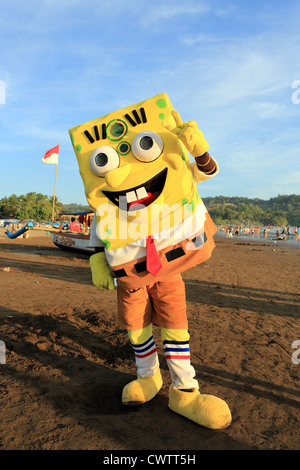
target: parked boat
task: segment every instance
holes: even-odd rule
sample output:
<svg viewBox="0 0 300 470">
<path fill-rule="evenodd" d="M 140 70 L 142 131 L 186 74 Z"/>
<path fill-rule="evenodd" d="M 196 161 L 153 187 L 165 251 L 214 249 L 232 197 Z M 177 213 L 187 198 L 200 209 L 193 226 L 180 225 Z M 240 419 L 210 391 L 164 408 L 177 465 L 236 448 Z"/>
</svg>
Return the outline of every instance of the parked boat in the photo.
<svg viewBox="0 0 300 470">
<path fill-rule="evenodd" d="M 94 254 L 94 249 L 89 247 L 89 235 L 84 235 L 67 232 L 51 232 L 52 240 L 55 245 L 59 248 L 69 251 L 77 252 L 78 253 L 90 255 Z"/>
<path fill-rule="evenodd" d="M 74 216 L 78 218 L 78 220 L 86 230 L 90 227 L 92 220 L 93 216 L 93 212 L 89 211 L 85 211 L 83 212 L 62 212 L 59 214 L 61 217 L 61 223 L 58 231 L 50 231 L 53 243 L 59 248 L 69 251 L 87 255 L 89 256 L 94 254 L 94 248 L 89 247 L 89 243 L 90 235 L 85 233 L 79 232 L 71 232 L 69 224 L 66 224 L 64 220 L 65 216 Z"/>
<path fill-rule="evenodd" d="M 15 232 L 12 232 L 8 230 L 7 229 L 5 233 L 10 239 L 14 239 L 19 237 L 25 233 L 28 229 L 29 224 L 27 224 Z M 9 225 L 8 226 L 9 228 Z"/>
</svg>

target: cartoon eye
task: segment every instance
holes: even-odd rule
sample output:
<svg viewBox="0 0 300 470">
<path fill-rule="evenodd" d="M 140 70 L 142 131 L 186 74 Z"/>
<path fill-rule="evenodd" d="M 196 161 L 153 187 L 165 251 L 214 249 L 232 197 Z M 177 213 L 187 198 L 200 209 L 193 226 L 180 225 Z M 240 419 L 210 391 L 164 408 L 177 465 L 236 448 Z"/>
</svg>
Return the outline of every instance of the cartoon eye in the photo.
<svg viewBox="0 0 300 470">
<path fill-rule="evenodd" d="M 163 148 L 163 141 L 161 137 L 157 134 L 151 131 L 143 131 L 137 135 L 134 139 L 132 143 L 132 151 L 135 157 L 139 160 L 143 162 L 151 162 L 158 158 L 162 152 Z"/>
<path fill-rule="evenodd" d="M 90 157 L 89 165 L 91 170 L 95 175 L 99 176 L 103 176 L 109 171 L 118 168 L 120 163 L 119 156 L 115 149 L 111 147 L 107 146 L 103 146 L 94 150 Z"/>
</svg>

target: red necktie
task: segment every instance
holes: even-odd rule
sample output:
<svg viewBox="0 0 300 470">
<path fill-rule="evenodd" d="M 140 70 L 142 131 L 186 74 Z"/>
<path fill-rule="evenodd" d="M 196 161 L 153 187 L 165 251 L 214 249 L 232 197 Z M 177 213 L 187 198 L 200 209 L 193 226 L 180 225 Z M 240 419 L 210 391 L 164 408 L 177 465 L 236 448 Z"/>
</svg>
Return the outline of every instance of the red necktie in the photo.
<svg viewBox="0 0 300 470">
<path fill-rule="evenodd" d="M 153 240 L 152 236 L 148 236 L 146 240 L 146 268 L 148 272 L 155 276 L 157 275 L 161 268 L 162 267 L 160 259 L 158 254 L 156 250 L 154 239 Z"/>
</svg>

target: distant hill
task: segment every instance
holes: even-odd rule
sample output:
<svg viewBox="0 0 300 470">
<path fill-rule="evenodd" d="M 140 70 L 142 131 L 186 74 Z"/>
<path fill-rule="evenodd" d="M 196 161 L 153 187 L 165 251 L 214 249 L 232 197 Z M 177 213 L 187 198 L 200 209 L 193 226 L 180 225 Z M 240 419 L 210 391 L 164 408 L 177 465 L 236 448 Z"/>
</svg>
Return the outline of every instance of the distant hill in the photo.
<svg viewBox="0 0 300 470">
<path fill-rule="evenodd" d="M 61 210 L 64 212 L 81 212 L 90 210 L 90 207 L 87 205 L 83 205 L 75 203 L 72 203 L 68 204 L 63 204 Z"/>
<path fill-rule="evenodd" d="M 300 195 L 282 195 L 266 200 L 256 198 L 252 199 L 243 197 L 232 197 L 222 196 L 202 198 L 212 218 L 217 225 L 236 224 L 247 224 L 281 226 L 296 226 L 300 225 Z"/>
</svg>

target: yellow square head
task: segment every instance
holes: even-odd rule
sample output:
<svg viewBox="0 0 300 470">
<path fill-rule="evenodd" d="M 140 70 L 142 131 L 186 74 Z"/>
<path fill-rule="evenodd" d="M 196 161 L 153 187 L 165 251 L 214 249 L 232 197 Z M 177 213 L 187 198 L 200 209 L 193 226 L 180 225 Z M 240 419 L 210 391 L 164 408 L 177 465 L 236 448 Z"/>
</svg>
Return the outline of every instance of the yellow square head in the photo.
<svg viewBox="0 0 300 470">
<path fill-rule="evenodd" d="M 195 186 L 192 179 L 191 169 L 187 151 L 176 136 L 164 127 L 163 122 L 167 121 L 172 124 L 176 125 L 172 114 L 173 107 L 167 94 L 163 93 L 141 102 L 113 112 L 73 128 L 69 131 L 78 162 L 85 189 L 86 197 L 95 214 L 100 206 L 113 207 L 116 213 L 116 219 L 126 219 L 128 223 L 134 219 L 137 211 L 149 214 L 151 206 L 165 204 L 172 206 L 177 204 L 181 205 L 195 196 Z M 120 237 L 118 242 L 110 242 L 108 248 L 112 249 L 120 245 Z"/>
</svg>

